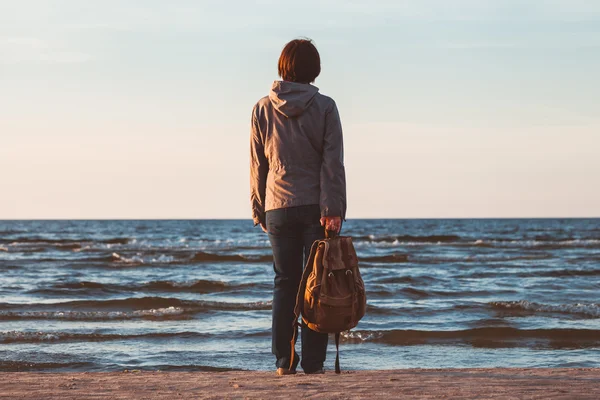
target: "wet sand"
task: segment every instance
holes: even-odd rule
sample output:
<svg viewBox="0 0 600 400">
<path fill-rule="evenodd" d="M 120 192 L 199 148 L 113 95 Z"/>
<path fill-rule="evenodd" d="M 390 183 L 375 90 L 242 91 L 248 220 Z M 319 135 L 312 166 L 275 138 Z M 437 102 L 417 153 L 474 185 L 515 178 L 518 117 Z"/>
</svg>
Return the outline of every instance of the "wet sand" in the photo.
<svg viewBox="0 0 600 400">
<path fill-rule="evenodd" d="M 264 399 L 287 398 L 343 399 L 404 398 L 435 399 L 448 398 L 555 399 L 600 399 L 600 368 L 546 369 L 494 368 L 489 369 L 415 369 L 384 371 L 345 371 L 340 376 L 328 371 L 325 375 L 306 375 L 299 373 L 293 376 L 278 377 L 272 372 L 239 371 L 229 372 L 172 372 L 150 371 L 60 373 L 40 373 L 20 372 L 0 373 L 0 399 L 192 399 Z"/>
</svg>

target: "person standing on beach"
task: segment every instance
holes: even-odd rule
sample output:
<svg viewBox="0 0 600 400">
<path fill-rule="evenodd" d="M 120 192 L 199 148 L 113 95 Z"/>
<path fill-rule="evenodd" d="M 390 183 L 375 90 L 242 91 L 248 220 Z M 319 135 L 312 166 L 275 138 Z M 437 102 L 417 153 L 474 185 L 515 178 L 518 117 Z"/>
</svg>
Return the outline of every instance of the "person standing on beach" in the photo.
<svg viewBox="0 0 600 400">
<path fill-rule="evenodd" d="M 310 39 L 296 39 L 286 44 L 279 58 L 278 71 L 282 80 L 273 83 L 269 94 L 258 101 L 252 109 L 250 151 L 251 204 L 254 226 L 259 225 L 268 235 L 272 248 L 275 274 L 272 310 L 272 352 L 276 356 L 277 375 L 294 374 L 299 361 L 297 353 L 290 361 L 293 329 L 295 301 L 305 262 L 308 258 L 312 242 L 324 238 L 324 229 L 339 232 L 346 213 L 346 189 L 341 120 L 334 100 L 319 93 L 319 89 L 312 84 L 321 72 L 319 53 Z M 305 373 L 322 373 L 329 335 L 311 330 L 302 322 L 301 330 L 302 352 L 301 366 Z"/>
</svg>

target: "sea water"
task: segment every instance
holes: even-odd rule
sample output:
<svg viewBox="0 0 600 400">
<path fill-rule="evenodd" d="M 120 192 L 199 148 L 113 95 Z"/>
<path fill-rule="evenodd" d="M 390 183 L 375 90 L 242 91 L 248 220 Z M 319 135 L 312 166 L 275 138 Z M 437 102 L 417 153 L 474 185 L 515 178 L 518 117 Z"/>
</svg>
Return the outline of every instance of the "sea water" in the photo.
<svg viewBox="0 0 600 400">
<path fill-rule="evenodd" d="M 245 220 L 62 221 L 0 221 L 0 371 L 105 371 L 127 369 L 194 370 L 275 369 L 270 337 L 273 267 L 268 236 Z M 356 329 L 342 334 L 341 353 L 342 369 L 371 369 L 461 367 L 600 367 L 600 219 L 545 219 L 381 220 L 347 220 L 342 233 L 353 237 L 367 291 L 369 310 Z M 333 369 L 334 347 L 331 341 L 326 369 Z"/>
</svg>

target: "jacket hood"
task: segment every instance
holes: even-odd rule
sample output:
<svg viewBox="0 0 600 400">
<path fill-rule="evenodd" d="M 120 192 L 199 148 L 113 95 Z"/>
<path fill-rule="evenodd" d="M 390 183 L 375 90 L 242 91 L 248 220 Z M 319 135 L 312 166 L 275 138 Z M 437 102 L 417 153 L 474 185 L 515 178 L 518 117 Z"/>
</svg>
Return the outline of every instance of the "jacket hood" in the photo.
<svg viewBox="0 0 600 400">
<path fill-rule="evenodd" d="M 286 81 L 274 81 L 269 96 L 270 101 L 277 111 L 287 117 L 295 117 L 301 115 L 304 111 L 312 102 L 319 89 L 315 86 L 312 85 Z"/>
</svg>

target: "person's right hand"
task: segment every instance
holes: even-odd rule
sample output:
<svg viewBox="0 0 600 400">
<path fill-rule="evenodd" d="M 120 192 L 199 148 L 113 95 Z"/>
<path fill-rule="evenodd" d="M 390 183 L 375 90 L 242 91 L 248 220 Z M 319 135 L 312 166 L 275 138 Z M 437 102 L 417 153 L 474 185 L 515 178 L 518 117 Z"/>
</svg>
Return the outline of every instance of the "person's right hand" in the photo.
<svg viewBox="0 0 600 400">
<path fill-rule="evenodd" d="M 320 221 L 321 225 L 325 227 L 326 230 L 337 232 L 338 234 L 341 228 L 341 217 L 337 217 L 325 216 L 320 219 Z"/>
</svg>

